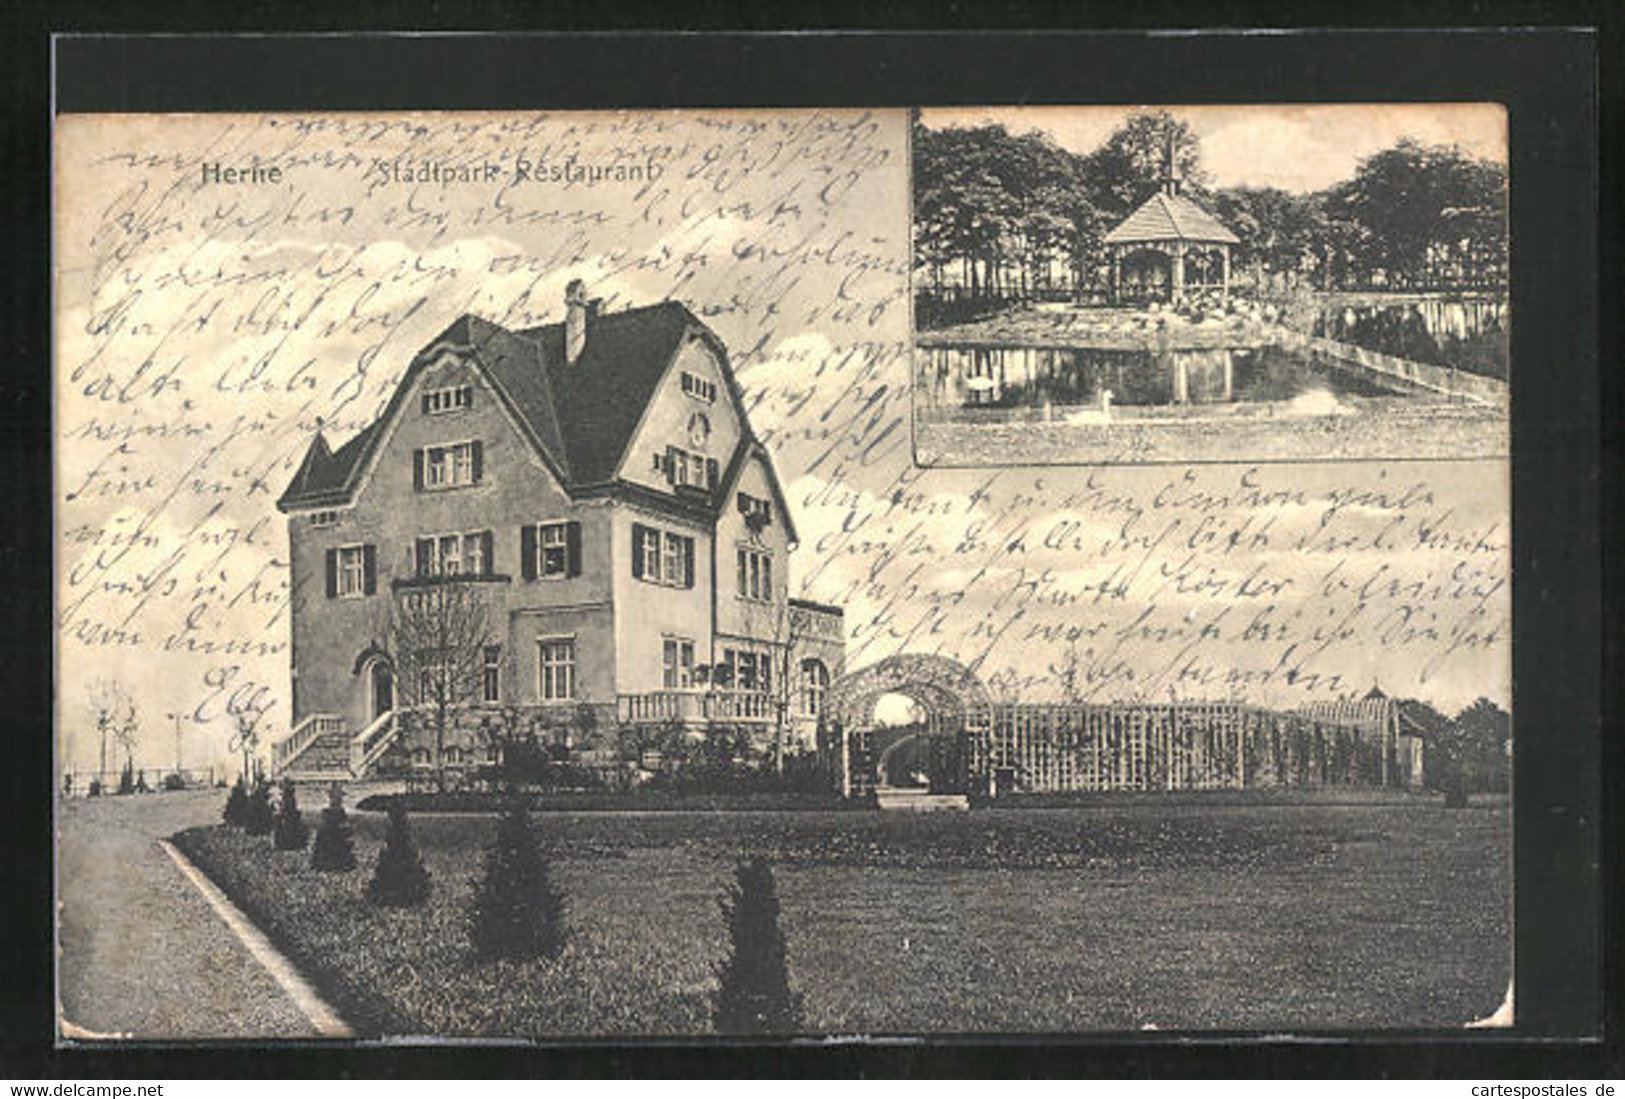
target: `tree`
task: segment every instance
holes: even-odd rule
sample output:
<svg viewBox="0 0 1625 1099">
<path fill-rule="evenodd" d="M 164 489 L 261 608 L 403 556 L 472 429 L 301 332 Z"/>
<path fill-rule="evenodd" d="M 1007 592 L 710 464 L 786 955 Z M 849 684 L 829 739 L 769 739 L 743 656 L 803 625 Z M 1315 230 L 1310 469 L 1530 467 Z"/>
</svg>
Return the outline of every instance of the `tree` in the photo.
<svg viewBox="0 0 1625 1099">
<path fill-rule="evenodd" d="M 1446 808 L 1464 807 L 1468 802 L 1461 763 L 1464 744 L 1457 724 L 1428 703 L 1417 700 L 1404 700 L 1399 703 L 1401 723 L 1413 734 L 1420 737 L 1424 744 L 1424 780 L 1427 785 L 1444 793 Z"/>
<path fill-rule="evenodd" d="M 272 833 L 276 826 L 276 815 L 271 802 L 270 785 L 262 780 L 258 780 L 254 784 L 248 799 L 244 820 L 244 829 L 247 834 L 259 836 Z"/>
<path fill-rule="evenodd" d="M 722 914 L 729 927 L 730 953 L 718 970 L 719 985 L 714 997 L 714 1026 L 724 1034 L 793 1034 L 801 1025 L 801 997 L 790 990 L 784 941 L 779 925 L 779 908 L 772 869 L 764 859 L 753 858 L 741 861 L 736 870 L 736 880 L 721 901 Z"/>
<path fill-rule="evenodd" d="M 248 794 L 244 780 L 240 775 L 230 790 L 223 812 L 223 819 L 226 825 L 238 828 L 244 827 L 247 818 L 248 802 Z"/>
<path fill-rule="evenodd" d="M 368 897 L 376 904 L 395 907 L 407 907 L 419 904 L 428 898 L 430 887 L 429 877 L 412 836 L 404 800 L 397 798 L 391 801 L 389 811 L 389 830 L 374 873 L 368 887 Z"/>
<path fill-rule="evenodd" d="M 552 884 L 548 863 L 531 825 L 523 799 L 512 798 L 501 814 L 495 835 L 484 856 L 483 872 L 472 903 L 470 915 L 470 940 L 476 959 L 556 957 L 562 949 L 564 938 L 565 900 Z"/>
<path fill-rule="evenodd" d="M 262 722 L 274 703 L 268 702 L 260 694 L 248 694 L 241 697 L 234 696 L 227 704 L 227 713 L 233 719 L 234 727 L 228 750 L 241 753 L 243 758 L 242 773 L 245 782 L 253 781 L 257 770 L 256 764 L 260 737 L 259 730 Z"/>
<path fill-rule="evenodd" d="M 482 698 L 486 649 L 496 643 L 489 625 L 486 602 L 470 584 L 448 581 L 408 592 L 388 604 L 380 630 L 397 673 L 399 694 L 406 705 L 428 719 L 434 733 L 436 787 L 446 789 L 444 758 L 446 736 L 455 713 Z"/>
<path fill-rule="evenodd" d="M 328 806 L 323 810 L 312 850 L 312 867 L 318 870 L 336 872 L 350 871 L 356 868 L 351 826 L 343 804 L 343 786 L 335 781 L 330 788 Z"/>
<path fill-rule="evenodd" d="M 107 773 L 107 739 L 110 735 L 118 745 L 124 749 L 125 770 L 134 771 L 132 758 L 135 748 L 135 731 L 140 726 L 136 714 L 135 701 L 123 684 L 117 680 L 99 679 L 90 688 L 90 713 L 101 741 L 101 754 L 96 776 L 101 780 Z"/>
<path fill-rule="evenodd" d="M 1200 142 L 1188 123 L 1163 110 L 1134 113 L 1096 150 L 1085 158 L 1085 171 L 1096 203 L 1115 219 L 1120 219 L 1149 196 L 1155 184 L 1165 175 L 1170 142 L 1173 148 L 1174 165 L 1182 181 L 1191 189 L 1198 190 L 1206 183 L 1207 176 L 1201 165 Z"/>
<path fill-rule="evenodd" d="M 1456 716 L 1454 724 L 1460 743 L 1460 766 L 1464 790 L 1504 790 L 1510 768 L 1511 714 L 1487 697 L 1480 697 L 1466 707 Z"/>
<path fill-rule="evenodd" d="M 274 832 L 274 844 L 277 850 L 303 850 L 309 842 L 309 831 L 298 805 L 295 785 L 291 779 L 284 779 Z"/>
</svg>

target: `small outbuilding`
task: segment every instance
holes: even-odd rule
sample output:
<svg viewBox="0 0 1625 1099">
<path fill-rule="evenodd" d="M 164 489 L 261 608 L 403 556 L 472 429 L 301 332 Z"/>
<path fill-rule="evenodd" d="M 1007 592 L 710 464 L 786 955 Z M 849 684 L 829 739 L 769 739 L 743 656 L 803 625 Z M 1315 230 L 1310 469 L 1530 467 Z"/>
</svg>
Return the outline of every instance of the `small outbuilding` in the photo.
<svg viewBox="0 0 1625 1099">
<path fill-rule="evenodd" d="M 1179 301 L 1192 291 L 1217 289 L 1222 297 L 1228 294 L 1231 246 L 1241 243 L 1236 236 L 1192 199 L 1180 193 L 1180 182 L 1171 147 L 1157 191 L 1103 238 L 1110 255 L 1112 301 Z"/>
</svg>

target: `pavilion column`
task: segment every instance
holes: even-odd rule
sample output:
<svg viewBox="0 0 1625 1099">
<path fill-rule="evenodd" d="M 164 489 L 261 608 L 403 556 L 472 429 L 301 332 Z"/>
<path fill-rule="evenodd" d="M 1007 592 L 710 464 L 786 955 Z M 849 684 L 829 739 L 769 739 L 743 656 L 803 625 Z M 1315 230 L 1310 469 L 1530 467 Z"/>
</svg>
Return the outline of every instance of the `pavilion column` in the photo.
<svg viewBox="0 0 1625 1099">
<path fill-rule="evenodd" d="M 1121 251 L 1115 244 L 1110 251 L 1110 282 L 1112 303 L 1117 304 L 1121 299 Z"/>
<path fill-rule="evenodd" d="M 1233 352 L 1229 349 L 1221 350 L 1223 375 L 1222 384 L 1222 400 L 1227 403 L 1233 399 Z"/>
<path fill-rule="evenodd" d="M 1228 245 L 1222 245 L 1220 249 L 1221 263 L 1221 298 L 1227 300 L 1228 294 L 1230 271 L 1230 258 Z"/>
<path fill-rule="evenodd" d="M 1171 251 L 1171 275 L 1170 300 L 1176 302 L 1182 299 L 1184 295 L 1185 272 L 1184 265 L 1184 249 L 1182 242 L 1174 245 Z"/>
</svg>

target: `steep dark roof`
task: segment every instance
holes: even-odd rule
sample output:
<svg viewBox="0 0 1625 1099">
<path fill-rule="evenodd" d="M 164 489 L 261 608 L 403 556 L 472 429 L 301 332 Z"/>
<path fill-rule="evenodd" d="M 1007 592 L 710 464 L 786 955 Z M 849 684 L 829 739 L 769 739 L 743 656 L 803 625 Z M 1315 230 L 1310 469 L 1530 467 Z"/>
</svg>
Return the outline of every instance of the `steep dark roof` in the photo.
<svg viewBox="0 0 1625 1099">
<path fill-rule="evenodd" d="M 1182 240 L 1198 242 L 1240 243 L 1235 235 L 1200 206 L 1184 195 L 1157 192 L 1103 237 L 1107 244 L 1121 244 Z"/>
<path fill-rule="evenodd" d="M 687 332 L 698 331 L 726 365 L 726 350 L 682 303 L 667 302 L 591 317 L 582 354 L 574 364 L 565 361 L 565 325 L 561 322 L 515 332 L 470 314 L 459 317 L 419 352 L 378 420 L 333 452 L 319 431 L 277 506 L 283 508 L 345 502 L 378 443 L 381 426 L 395 416 L 418 374 L 441 346 L 471 352 L 499 397 L 568 492 L 611 483 L 656 388 Z M 757 443 L 747 425 L 720 489 L 727 485 Z M 730 370 L 723 372 L 743 422 L 743 407 Z M 788 513 L 769 458 L 770 480 L 783 512 Z"/>
<path fill-rule="evenodd" d="M 588 326 L 588 336 L 580 358 L 572 365 L 565 361 L 565 326 L 559 322 L 517 333 L 539 349 L 559 415 L 572 483 L 579 486 L 611 480 L 656 387 L 690 324 L 700 324 L 682 303 L 664 302 L 655 305 L 592 317 Z"/>
</svg>

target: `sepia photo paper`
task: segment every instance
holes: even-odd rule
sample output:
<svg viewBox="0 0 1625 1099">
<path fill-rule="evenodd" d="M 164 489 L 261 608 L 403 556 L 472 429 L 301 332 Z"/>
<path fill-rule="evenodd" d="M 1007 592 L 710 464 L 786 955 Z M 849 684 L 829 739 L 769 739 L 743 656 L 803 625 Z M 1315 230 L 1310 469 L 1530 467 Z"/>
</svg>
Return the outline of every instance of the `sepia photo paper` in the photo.
<svg viewBox="0 0 1625 1099">
<path fill-rule="evenodd" d="M 1507 123 L 1498 104 L 1171 105 L 590 112 L 58 115 L 54 155 L 57 1032 L 60 1041 L 591 1039 L 1452 1031 L 1514 1024 L 1511 757 Z"/>
</svg>

